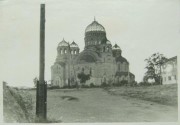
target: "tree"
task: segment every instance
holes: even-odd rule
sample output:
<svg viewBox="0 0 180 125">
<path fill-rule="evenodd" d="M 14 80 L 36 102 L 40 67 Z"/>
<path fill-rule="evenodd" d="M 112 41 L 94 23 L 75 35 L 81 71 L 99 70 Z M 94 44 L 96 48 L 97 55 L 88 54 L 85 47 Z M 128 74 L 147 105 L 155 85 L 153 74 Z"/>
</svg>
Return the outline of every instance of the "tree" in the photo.
<svg viewBox="0 0 180 125">
<path fill-rule="evenodd" d="M 91 75 L 89 74 L 85 74 L 83 71 L 77 75 L 78 79 L 80 79 L 81 86 L 82 85 L 84 85 L 87 80 L 89 80 Z"/>
<path fill-rule="evenodd" d="M 147 79 L 154 79 L 155 81 L 156 82 L 162 84 L 161 72 L 162 72 L 161 68 L 163 63 L 167 61 L 167 59 L 163 54 L 157 53 L 152 54 L 149 58 L 145 59 L 146 63 L 147 62 L 145 69 L 146 67 L 147 70 L 143 79 L 145 83 L 146 82 L 149 80 Z"/>
<path fill-rule="evenodd" d="M 35 88 L 37 87 L 38 78 L 36 76 L 33 80 Z"/>
</svg>

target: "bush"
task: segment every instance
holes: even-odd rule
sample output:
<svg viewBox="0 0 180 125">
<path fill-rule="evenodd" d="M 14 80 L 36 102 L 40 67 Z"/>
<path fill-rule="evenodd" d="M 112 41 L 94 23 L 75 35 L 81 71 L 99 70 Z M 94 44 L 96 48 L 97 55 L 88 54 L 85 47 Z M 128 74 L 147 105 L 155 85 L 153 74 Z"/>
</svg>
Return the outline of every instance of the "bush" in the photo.
<svg viewBox="0 0 180 125">
<path fill-rule="evenodd" d="M 80 87 L 85 88 L 89 88 L 89 86 L 84 84 Z"/>
<path fill-rule="evenodd" d="M 117 87 L 122 85 L 120 83 L 120 82 L 116 83 L 113 83 L 112 85 Z"/>
<path fill-rule="evenodd" d="M 77 85 L 75 84 L 71 85 L 70 84 L 69 88 L 77 88 Z"/>
<path fill-rule="evenodd" d="M 63 89 L 68 89 L 69 87 L 70 86 L 66 85 L 61 88 Z"/>
<path fill-rule="evenodd" d="M 137 85 L 144 86 L 157 85 L 162 85 L 158 82 L 155 82 L 151 83 L 147 82 L 141 82 Z"/>
<path fill-rule="evenodd" d="M 150 84 L 155 85 L 163 85 L 158 82 L 154 82 Z"/>
<path fill-rule="evenodd" d="M 122 86 L 128 85 L 128 81 L 126 80 L 122 80 L 122 81 L 115 83 L 112 84 L 112 85 L 117 87 Z"/>
<path fill-rule="evenodd" d="M 104 82 L 101 84 L 101 87 L 109 87 L 110 85 Z"/>
<path fill-rule="evenodd" d="M 151 84 L 147 82 L 140 82 L 139 85 L 142 86 L 150 86 Z"/>
<path fill-rule="evenodd" d="M 113 85 L 113 80 L 111 79 L 109 79 L 107 83 L 110 85 Z"/>
<path fill-rule="evenodd" d="M 120 83 L 121 86 L 127 85 L 128 83 L 128 81 L 126 80 L 122 80 Z"/>
<path fill-rule="evenodd" d="M 135 81 L 128 83 L 130 86 L 137 86 L 137 82 Z"/>
<path fill-rule="evenodd" d="M 60 87 L 58 86 L 52 86 L 50 87 L 46 88 L 48 89 L 60 89 Z"/>
<path fill-rule="evenodd" d="M 87 83 L 85 82 L 90 79 L 91 75 L 90 74 L 86 74 L 83 72 L 82 72 L 77 75 L 77 76 L 80 81 L 81 84 Z"/>
<path fill-rule="evenodd" d="M 91 83 L 90 86 L 92 88 L 96 87 L 95 86 L 94 83 Z"/>
</svg>

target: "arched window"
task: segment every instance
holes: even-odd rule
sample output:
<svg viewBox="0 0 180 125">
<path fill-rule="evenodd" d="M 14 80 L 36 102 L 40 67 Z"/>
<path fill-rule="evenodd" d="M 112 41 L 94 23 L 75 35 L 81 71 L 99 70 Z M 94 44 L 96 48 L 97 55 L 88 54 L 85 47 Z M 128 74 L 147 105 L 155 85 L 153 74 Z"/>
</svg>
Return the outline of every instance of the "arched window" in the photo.
<svg viewBox="0 0 180 125">
<path fill-rule="evenodd" d="M 125 71 L 128 71 L 128 67 L 126 66 L 128 66 L 125 62 Z"/>
<path fill-rule="evenodd" d="M 65 48 L 64 53 L 67 53 L 67 50 Z"/>
<path fill-rule="evenodd" d="M 103 52 L 105 52 L 105 45 L 103 48 Z"/>
<path fill-rule="evenodd" d="M 107 52 L 109 52 L 109 47 L 107 47 Z"/>
<path fill-rule="evenodd" d="M 120 70 L 123 71 L 124 71 L 124 68 L 123 63 L 120 63 Z"/>
<path fill-rule="evenodd" d="M 90 66 L 90 75 L 92 75 L 92 68 Z"/>
<path fill-rule="evenodd" d="M 97 43 L 97 41 L 95 41 L 95 46 Z"/>
<path fill-rule="evenodd" d="M 118 69 L 120 72 L 120 62 L 118 65 Z"/>
<path fill-rule="evenodd" d="M 75 49 L 74 54 L 76 54 L 76 50 Z"/>
<path fill-rule="evenodd" d="M 127 71 L 127 65 L 128 64 L 124 63 L 124 70 Z"/>
</svg>

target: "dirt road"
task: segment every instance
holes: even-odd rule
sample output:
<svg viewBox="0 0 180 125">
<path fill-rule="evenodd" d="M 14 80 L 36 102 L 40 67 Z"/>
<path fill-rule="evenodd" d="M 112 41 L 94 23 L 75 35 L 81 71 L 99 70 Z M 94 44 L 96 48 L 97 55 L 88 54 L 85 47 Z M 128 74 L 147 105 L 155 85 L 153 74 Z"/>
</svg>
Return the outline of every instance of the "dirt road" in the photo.
<svg viewBox="0 0 180 125">
<path fill-rule="evenodd" d="M 173 121 L 177 121 L 177 107 L 168 106 L 155 103 L 147 101 L 130 98 L 121 96 L 115 96 L 108 94 L 105 90 L 96 88 L 96 89 L 69 90 L 49 90 L 48 93 L 48 102 L 47 109 L 48 113 L 48 118 L 57 120 L 61 120 L 63 122 L 158 122 Z"/>
</svg>

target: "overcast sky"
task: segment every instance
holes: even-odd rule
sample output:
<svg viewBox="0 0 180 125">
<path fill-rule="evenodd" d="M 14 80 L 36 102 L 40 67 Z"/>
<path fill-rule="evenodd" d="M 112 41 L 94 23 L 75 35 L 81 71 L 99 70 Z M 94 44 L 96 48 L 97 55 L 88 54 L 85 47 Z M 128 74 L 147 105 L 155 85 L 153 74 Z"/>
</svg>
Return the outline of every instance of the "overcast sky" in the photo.
<svg viewBox="0 0 180 125">
<path fill-rule="evenodd" d="M 39 75 L 39 41 L 40 7 L 40 3 L 43 2 L 46 4 L 46 36 L 45 40 L 46 44 L 46 56 L 45 76 L 46 80 L 51 80 L 51 72 L 50 67 L 54 63 L 57 53 L 56 49 L 58 44 L 63 38 L 69 42 L 75 41 L 79 45 L 81 52 L 84 47 L 84 35 L 86 26 L 90 24 L 94 19 L 94 15 L 97 21 L 104 26 L 107 34 L 107 37 L 111 42 L 113 46 L 116 42 L 121 47 L 123 56 L 130 62 L 130 71 L 134 73 L 138 82 L 142 80 L 145 70 L 145 64 L 144 59 L 156 52 L 164 54 L 167 58 L 178 55 L 180 38 L 180 4 L 179 0 L 97 0 L 22 0 L 0 0 L 0 55 L 1 59 L 0 64 L 0 76 L 2 81 L 5 81 L 14 86 L 33 86 L 33 78 Z"/>
</svg>

